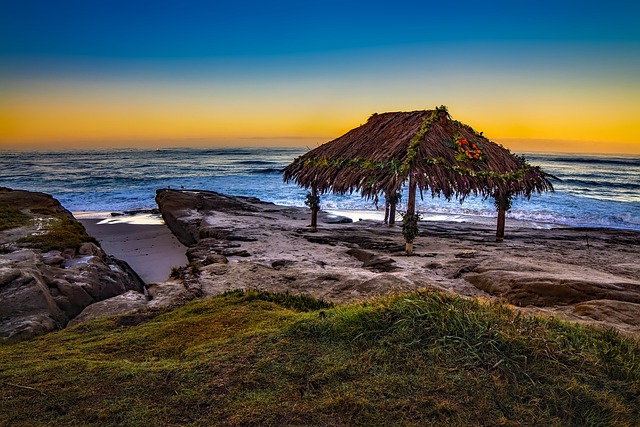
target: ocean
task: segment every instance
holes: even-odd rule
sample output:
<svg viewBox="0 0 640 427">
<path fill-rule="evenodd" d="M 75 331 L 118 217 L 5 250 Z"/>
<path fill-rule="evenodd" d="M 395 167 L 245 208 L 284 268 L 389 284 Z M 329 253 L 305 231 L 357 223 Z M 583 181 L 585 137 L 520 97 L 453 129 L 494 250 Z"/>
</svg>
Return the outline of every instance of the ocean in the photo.
<svg viewBox="0 0 640 427">
<path fill-rule="evenodd" d="M 292 184 L 283 184 L 280 170 L 308 149 L 280 148 L 178 148 L 157 150 L 135 149 L 44 152 L 0 151 L 0 186 L 49 193 L 59 200 L 65 208 L 73 212 L 118 212 L 155 208 L 155 190 L 161 188 L 214 190 L 221 193 L 255 197 L 281 205 L 304 206 L 306 191 Z M 529 162 L 562 179 L 554 182 L 555 192 L 532 196 L 530 200 L 516 199 L 506 217 L 521 220 L 535 228 L 571 226 L 588 227 L 605 227 L 640 230 L 640 156 L 619 156 L 525 153 Z M 463 202 L 435 197 L 426 192 L 417 202 L 417 208 L 425 220 L 489 222 L 496 216 L 492 200 L 485 200 L 480 197 L 469 197 Z M 342 196 L 322 195 L 321 204 L 323 209 L 349 215 L 353 217 L 382 218 L 383 204 L 378 211 L 371 201 L 364 200 L 356 194 Z M 402 211 L 405 193 L 398 208 Z"/>
</svg>

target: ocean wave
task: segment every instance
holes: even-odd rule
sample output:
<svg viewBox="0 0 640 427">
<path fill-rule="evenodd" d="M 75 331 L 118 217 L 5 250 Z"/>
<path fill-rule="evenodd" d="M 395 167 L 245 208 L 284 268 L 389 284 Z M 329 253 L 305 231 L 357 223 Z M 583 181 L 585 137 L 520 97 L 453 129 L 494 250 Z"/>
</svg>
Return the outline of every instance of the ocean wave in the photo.
<svg viewBox="0 0 640 427">
<path fill-rule="evenodd" d="M 640 190 L 640 183 L 628 181 L 622 182 L 612 181 L 614 180 L 601 181 L 594 179 L 582 179 L 564 178 L 561 185 L 570 186 L 583 186 L 597 188 L 609 188 L 613 189 L 636 190 Z"/>
<path fill-rule="evenodd" d="M 267 160 L 239 160 L 241 161 L 237 161 L 233 162 L 233 164 L 240 165 L 246 165 L 250 166 L 257 165 L 271 165 L 275 164 L 275 162 Z"/>
<path fill-rule="evenodd" d="M 257 169 L 253 171 L 252 172 L 252 173 L 259 174 L 279 174 L 282 172 L 282 168 L 265 168 L 263 169 Z"/>
<path fill-rule="evenodd" d="M 568 164 L 585 164 L 602 166 L 604 165 L 640 167 L 640 157 L 631 156 L 627 157 L 611 156 L 588 156 L 578 155 L 574 156 L 552 155 L 530 155 L 526 157 L 528 161 L 535 163 L 551 161 L 555 164 L 561 163 Z"/>
</svg>

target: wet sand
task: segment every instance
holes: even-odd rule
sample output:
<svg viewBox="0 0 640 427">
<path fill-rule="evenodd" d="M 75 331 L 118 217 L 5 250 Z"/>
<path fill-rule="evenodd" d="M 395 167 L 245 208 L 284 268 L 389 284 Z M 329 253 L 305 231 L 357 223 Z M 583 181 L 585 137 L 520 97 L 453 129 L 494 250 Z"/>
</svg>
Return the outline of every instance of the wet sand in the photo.
<svg viewBox="0 0 640 427">
<path fill-rule="evenodd" d="M 127 262 L 147 284 L 166 280 L 170 274 L 171 268 L 185 265 L 188 261 L 185 255 L 186 247 L 179 242 L 164 224 L 140 224 L 127 222 L 107 223 L 101 219 L 93 219 L 79 218 L 79 222 L 83 224 L 89 234 L 97 239 L 102 247 L 107 253 Z"/>
</svg>

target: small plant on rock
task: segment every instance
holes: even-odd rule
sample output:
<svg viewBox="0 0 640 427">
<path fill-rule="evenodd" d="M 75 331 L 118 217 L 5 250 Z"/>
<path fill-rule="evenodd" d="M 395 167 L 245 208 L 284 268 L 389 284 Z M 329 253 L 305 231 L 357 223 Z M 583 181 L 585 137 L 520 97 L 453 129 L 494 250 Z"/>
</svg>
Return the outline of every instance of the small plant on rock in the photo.
<svg viewBox="0 0 640 427">
<path fill-rule="evenodd" d="M 408 213 L 401 214 L 403 223 L 402 230 L 403 235 L 407 242 L 412 242 L 419 233 L 418 223 L 421 218 L 421 214 L 417 212 L 412 214 Z"/>
<path fill-rule="evenodd" d="M 312 210 L 319 210 L 320 206 L 320 197 L 316 195 L 314 195 L 310 192 L 308 192 L 306 196 L 305 205 L 309 207 Z"/>
</svg>

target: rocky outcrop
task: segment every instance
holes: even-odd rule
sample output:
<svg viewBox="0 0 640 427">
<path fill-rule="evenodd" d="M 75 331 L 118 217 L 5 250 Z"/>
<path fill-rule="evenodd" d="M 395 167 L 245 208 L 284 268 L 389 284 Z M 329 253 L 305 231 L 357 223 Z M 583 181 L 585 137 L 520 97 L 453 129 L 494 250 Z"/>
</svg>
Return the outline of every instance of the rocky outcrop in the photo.
<svg viewBox="0 0 640 427">
<path fill-rule="evenodd" d="M 143 292 L 144 285 L 137 275 L 123 262 L 107 255 L 62 206 L 49 195 L 3 188 L 0 191 L 0 211 L 7 220 L 0 222 L 0 338 L 9 341 L 18 341 L 64 327 L 87 307 L 95 303 L 130 291 Z"/>
<path fill-rule="evenodd" d="M 624 332 L 640 334 L 640 281 L 634 273 L 628 274 L 630 267 L 608 266 L 612 272 L 596 269 L 591 266 L 540 260 L 523 260 L 508 256 L 497 258 L 488 258 L 462 275 L 468 282 L 494 296 L 500 297 L 519 307 L 526 307 L 529 313 L 548 313 L 554 315 L 560 315 L 575 321 L 612 326 Z"/>
<path fill-rule="evenodd" d="M 640 266 L 632 261 L 640 257 L 640 233 L 628 230 L 567 228 L 547 230 L 513 226 L 504 242 L 496 244 L 493 224 L 420 222 L 420 238 L 415 241 L 415 256 L 406 257 L 400 227 L 390 227 L 374 221 L 362 221 L 352 224 L 341 224 L 321 215 L 318 230 L 310 230 L 308 209 L 277 206 L 250 198 L 234 197 L 211 192 L 160 190 L 157 194 L 157 202 L 166 222 L 174 233 L 190 246 L 186 253 L 191 265 L 181 271 L 182 277 L 191 290 L 198 289 L 206 295 L 242 288 L 257 288 L 261 290 L 305 294 L 339 303 L 366 299 L 372 296 L 429 287 L 474 297 L 499 298 L 516 306 L 523 312 L 559 316 L 572 320 L 609 326 L 635 334 L 640 332 L 636 319 L 640 306 Z"/>
<path fill-rule="evenodd" d="M 87 307 L 76 317 L 71 320 L 67 326 L 74 326 L 96 318 L 139 314 L 149 317 L 160 310 L 176 308 L 193 299 L 202 296 L 198 289 L 188 289 L 179 281 L 175 281 L 169 280 L 164 282 L 149 284 L 147 290 L 147 294 L 145 295 L 136 291 L 127 291 L 126 293 L 92 304 Z"/>
<path fill-rule="evenodd" d="M 401 270 L 394 259 L 372 252 L 381 249 L 388 251 L 403 247 L 399 244 L 390 242 L 383 236 L 370 234 L 365 226 L 346 230 L 352 221 L 348 218 L 320 213 L 318 218 L 323 230 L 317 232 L 307 227 L 309 219 L 308 209 L 280 206 L 250 198 L 230 196 L 208 191 L 174 190 L 158 190 L 156 200 L 168 226 L 181 241 L 190 244 L 187 254 L 190 265 L 182 270 L 182 278 L 191 292 L 198 289 L 206 296 L 234 289 L 256 288 L 269 291 L 305 294 L 339 303 L 365 299 L 394 292 L 427 286 L 432 282 L 421 279 L 414 280 L 399 276 L 379 274 Z M 383 230 L 393 233 L 386 225 Z"/>
<path fill-rule="evenodd" d="M 269 218 L 269 214 L 277 214 L 284 215 L 292 219 L 304 219 L 307 215 L 302 209 L 275 205 L 271 203 L 262 201 L 256 198 L 227 195 L 211 191 L 195 190 L 179 190 L 161 189 L 156 191 L 156 201 L 165 222 L 179 240 L 186 246 L 194 246 L 203 239 L 210 238 L 232 241 L 251 241 L 256 239 L 252 235 L 237 234 L 232 227 L 221 227 L 208 225 L 206 221 L 202 222 L 209 212 L 218 212 L 242 217 L 253 216 L 261 216 Z M 350 223 L 351 219 L 320 212 L 319 221 L 327 224 Z"/>
<path fill-rule="evenodd" d="M 181 242 L 189 247 L 186 253 L 188 260 L 194 265 L 202 266 L 219 263 L 227 263 L 229 257 L 247 258 L 252 256 L 251 252 L 241 247 L 243 242 L 255 242 L 259 239 L 256 234 L 261 232 L 258 222 L 265 221 L 269 222 L 269 218 L 282 217 L 295 220 L 307 218 L 303 209 L 280 206 L 254 198 L 227 195 L 210 191 L 180 190 L 161 189 L 156 192 L 156 201 L 167 225 Z M 321 212 L 318 221 L 327 224 L 344 224 L 352 221 L 348 218 L 331 215 Z M 244 221 L 233 220 L 234 217 L 243 219 Z M 242 222 L 244 226 L 237 226 Z"/>
</svg>

